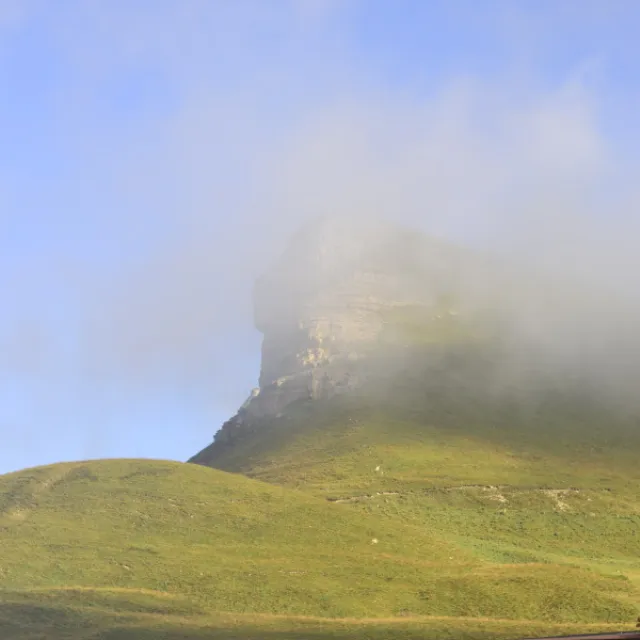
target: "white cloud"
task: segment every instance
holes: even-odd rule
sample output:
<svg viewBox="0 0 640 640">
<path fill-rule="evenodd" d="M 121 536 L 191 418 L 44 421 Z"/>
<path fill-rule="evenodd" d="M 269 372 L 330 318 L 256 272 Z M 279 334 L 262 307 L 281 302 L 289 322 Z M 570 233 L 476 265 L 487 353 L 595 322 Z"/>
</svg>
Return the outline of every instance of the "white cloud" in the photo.
<svg viewBox="0 0 640 640">
<path fill-rule="evenodd" d="M 129 3 L 98 2 L 84 5 L 81 13 L 65 12 L 54 20 L 65 55 L 79 71 L 80 89 L 91 94 L 103 79 L 145 64 L 159 69 L 177 97 L 169 113 L 126 129 L 117 123 L 86 122 L 78 115 L 91 101 L 70 104 L 69 146 L 88 161 L 77 181 L 94 185 L 98 198 L 109 196 L 114 204 L 108 214 L 83 210 L 73 215 L 109 229 L 112 238 L 139 238 L 141 259 L 114 265 L 108 273 L 85 273 L 77 285 L 85 330 L 82 354 L 96 373 L 146 380 L 165 370 L 180 369 L 186 377 L 202 375 L 214 353 L 233 352 L 250 330 L 250 295 L 253 278 L 270 262 L 297 226 L 316 214 L 365 214 L 387 217 L 431 232 L 525 256 L 560 275 L 617 282 L 637 265 L 627 239 L 630 181 L 633 161 L 619 154 L 603 131 L 598 116 L 599 95 L 581 67 L 560 86 L 549 89 L 528 81 L 526 72 L 513 87 L 503 78 L 452 78 L 427 96 L 391 89 L 347 52 L 328 47 L 313 54 L 304 40 L 310 21 L 321 31 L 328 16 L 343 9 L 342 3 L 287 3 L 266 5 L 259 2 L 215 3 L 194 1 L 162 4 L 151 13 Z M 224 373 L 222 356 L 216 372 Z"/>
</svg>

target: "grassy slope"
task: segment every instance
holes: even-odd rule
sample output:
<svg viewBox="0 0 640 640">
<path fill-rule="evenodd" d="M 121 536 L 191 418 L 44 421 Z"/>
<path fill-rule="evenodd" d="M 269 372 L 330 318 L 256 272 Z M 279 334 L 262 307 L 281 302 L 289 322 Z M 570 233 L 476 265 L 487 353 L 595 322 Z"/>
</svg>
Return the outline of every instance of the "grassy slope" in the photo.
<svg viewBox="0 0 640 640">
<path fill-rule="evenodd" d="M 637 609 L 640 605 L 640 514 L 638 453 L 640 449 L 640 431 L 633 420 L 613 420 L 611 414 L 587 403 L 581 408 L 556 403 L 509 407 L 503 400 L 472 399 L 445 392 L 427 402 L 417 403 L 405 387 L 396 389 L 396 399 L 385 398 L 378 404 L 355 398 L 339 398 L 323 403 L 298 405 L 283 419 L 270 423 L 230 449 L 219 451 L 212 461 L 214 465 L 275 483 L 298 488 L 341 502 L 360 513 L 419 526 L 444 537 L 486 564 L 475 568 L 469 579 L 475 580 L 479 590 L 500 591 L 489 579 L 490 572 L 510 570 L 531 589 L 532 600 L 551 602 L 552 576 L 560 576 L 569 589 L 577 588 L 570 568 L 579 567 L 602 575 L 617 576 L 621 583 L 634 588 L 627 601 Z"/>
<path fill-rule="evenodd" d="M 415 526 L 400 528 L 310 496 L 219 471 L 186 464 L 143 461 L 106 461 L 57 465 L 11 474 L 2 478 L 2 587 L 7 588 L 81 586 L 143 588 L 181 594 L 221 611 L 289 613 L 332 616 L 351 615 L 391 615 L 404 608 L 432 612 L 418 597 L 424 566 L 451 566 L 452 570 L 461 570 L 472 560 L 449 543 Z"/>
<path fill-rule="evenodd" d="M 58 637 L 86 638 L 98 628 L 112 629 L 106 637 L 148 637 L 200 637 L 211 624 L 251 638 L 273 625 L 278 632 L 296 634 L 304 625 L 313 627 L 312 635 L 338 637 L 352 627 L 367 637 L 389 637 L 400 629 L 409 639 L 425 626 L 474 631 L 468 616 L 496 619 L 494 624 L 484 621 L 485 631 L 468 637 L 488 637 L 488 633 L 526 635 L 528 630 L 543 627 L 530 621 L 583 623 L 582 628 L 606 628 L 609 622 L 623 626 L 633 618 L 635 592 L 631 582 L 583 568 L 535 564 L 517 567 L 490 563 L 443 532 L 393 519 L 354 511 L 352 505 L 332 503 L 317 497 L 232 474 L 193 465 L 164 462 L 118 460 L 52 465 L 0 477 L 0 546 L 0 623 L 16 638 L 38 637 L 38 625 L 57 628 Z M 292 620 L 251 617 L 250 613 L 343 618 L 380 617 L 379 622 Z M 406 616 L 403 622 L 386 622 L 383 617 Z M 213 615 L 213 611 L 239 613 L 240 617 Z M 427 614 L 431 621 L 412 621 Z"/>
<path fill-rule="evenodd" d="M 595 405 L 563 405 L 559 402 L 528 404 L 510 403 L 501 398 L 460 396 L 456 390 L 432 390 L 419 399 L 405 388 L 390 389 L 387 397 L 338 397 L 329 401 L 302 403 L 290 408 L 282 418 L 267 421 L 253 432 L 232 445 L 203 452 L 200 460 L 222 469 L 332 497 L 382 490 L 416 490 L 468 485 L 505 485 L 516 487 L 578 488 L 612 494 L 612 499 L 630 501 L 624 511 L 638 513 L 637 490 L 639 479 L 640 425 L 632 418 L 614 421 L 611 414 Z"/>
</svg>

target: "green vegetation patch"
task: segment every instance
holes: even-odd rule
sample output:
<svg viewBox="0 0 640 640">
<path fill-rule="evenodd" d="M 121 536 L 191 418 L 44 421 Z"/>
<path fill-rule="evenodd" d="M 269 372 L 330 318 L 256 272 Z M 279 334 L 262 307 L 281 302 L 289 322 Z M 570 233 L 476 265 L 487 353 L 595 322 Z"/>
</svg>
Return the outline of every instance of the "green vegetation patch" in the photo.
<svg viewBox="0 0 640 640">
<path fill-rule="evenodd" d="M 586 567 L 539 562 L 523 565 L 501 563 L 474 547 L 474 537 L 455 530 L 457 513 L 451 510 L 452 520 L 415 514 L 425 506 L 417 503 L 394 514 L 337 502 L 238 475 L 194 465 L 155 461 L 115 460 L 54 465 L 0 477 L 5 500 L 0 518 L 0 589 L 41 595 L 37 618 L 47 619 L 49 609 L 41 604 L 44 592 L 55 593 L 58 603 L 63 596 L 68 605 L 87 605 L 87 594 L 109 595 L 111 606 L 122 613 L 153 615 L 201 615 L 212 612 L 263 613 L 299 616 L 374 618 L 405 616 L 450 616 L 558 622 L 625 623 L 636 615 L 637 589 L 633 581 Z M 162 594 L 161 602 L 152 601 L 157 593 Z"/>
</svg>

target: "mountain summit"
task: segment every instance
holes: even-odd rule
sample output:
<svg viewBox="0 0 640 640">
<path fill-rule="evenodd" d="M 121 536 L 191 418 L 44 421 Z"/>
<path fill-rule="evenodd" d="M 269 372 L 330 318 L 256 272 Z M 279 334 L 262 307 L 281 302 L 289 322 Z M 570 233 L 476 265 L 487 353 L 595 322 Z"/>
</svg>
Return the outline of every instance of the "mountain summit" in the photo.
<svg viewBox="0 0 640 640">
<path fill-rule="evenodd" d="M 291 417 L 291 411 L 306 404 L 341 397 L 359 399 L 360 405 L 425 406 L 425 394 L 430 396 L 429 408 L 438 408 L 458 426 L 460 407 L 479 402 L 501 415 L 514 406 L 530 420 L 536 411 L 549 411 L 555 401 L 597 415 L 613 388 L 619 397 L 630 384 L 629 376 L 598 376 L 598 370 L 623 361 L 619 350 L 602 348 L 605 331 L 595 325 L 602 316 L 596 297 L 560 281 L 532 275 L 522 268 L 507 267 L 496 259 L 386 222 L 368 219 L 323 217 L 304 227 L 293 238 L 283 254 L 254 285 L 255 325 L 263 334 L 260 382 L 233 417 L 215 434 L 214 442 L 189 461 L 209 465 L 239 450 L 236 444 Z M 597 357 L 597 367 L 587 365 Z M 521 414 L 513 422 L 522 425 Z M 634 388 L 627 396 L 636 397 Z"/>
<path fill-rule="evenodd" d="M 297 401 L 308 399 L 316 400 L 354 392 L 367 386 L 374 379 L 391 377 L 400 354 L 406 355 L 418 342 L 436 344 L 465 339 L 467 314 L 454 300 L 469 266 L 469 256 L 460 249 L 382 221 L 325 217 L 306 226 L 292 240 L 284 254 L 256 283 L 254 290 L 255 325 L 263 334 L 261 369 L 259 383 L 236 414 L 216 433 L 215 444 L 222 445 L 231 442 L 239 432 L 245 432 L 263 418 L 281 416 L 286 407 Z M 197 455 L 192 461 L 200 462 L 204 457 Z M 484 267 L 477 259 L 476 268 Z"/>
</svg>

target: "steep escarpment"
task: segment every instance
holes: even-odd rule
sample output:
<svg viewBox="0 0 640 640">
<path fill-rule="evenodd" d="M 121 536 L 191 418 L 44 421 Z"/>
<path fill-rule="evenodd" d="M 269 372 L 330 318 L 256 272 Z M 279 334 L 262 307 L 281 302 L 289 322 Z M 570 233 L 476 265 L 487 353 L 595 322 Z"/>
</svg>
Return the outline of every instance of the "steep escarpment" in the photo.
<svg viewBox="0 0 640 640">
<path fill-rule="evenodd" d="M 374 380 L 389 378 L 398 368 L 405 369 L 416 345 L 430 345 L 434 350 L 443 344 L 465 343 L 473 339 L 469 308 L 465 308 L 462 297 L 457 296 L 469 271 L 469 254 L 443 242 L 416 234 L 387 223 L 326 218 L 307 226 L 295 236 L 284 254 L 256 283 L 254 291 L 255 326 L 263 333 L 261 369 L 259 383 L 239 410 L 216 435 L 215 443 L 224 444 L 262 419 L 278 416 L 294 402 L 307 399 L 317 400 L 358 391 Z M 473 322 L 476 330 L 481 324 L 477 312 Z"/>
<path fill-rule="evenodd" d="M 476 415 L 491 416 L 490 423 L 500 423 L 517 408 L 514 424 L 526 425 L 527 432 L 542 420 L 538 416 L 566 425 L 580 416 L 608 415 L 612 402 L 629 415 L 628 398 L 635 399 L 634 377 L 620 366 L 622 341 L 613 349 L 616 334 L 608 329 L 598 297 L 571 284 L 527 274 L 523 269 L 508 268 L 488 257 L 385 222 L 323 218 L 305 227 L 293 238 L 285 252 L 254 285 L 255 325 L 263 334 L 260 382 L 237 412 L 216 434 L 213 443 L 190 460 L 208 465 L 250 433 L 253 443 L 258 432 L 288 419 L 297 404 L 366 395 L 365 405 L 395 415 L 409 407 L 436 417 L 439 424 L 468 425 L 471 407 L 483 407 Z M 601 375 L 607 367 L 624 375 Z"/>
</svg>

